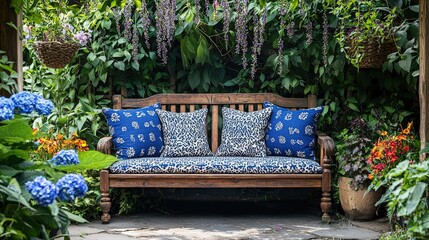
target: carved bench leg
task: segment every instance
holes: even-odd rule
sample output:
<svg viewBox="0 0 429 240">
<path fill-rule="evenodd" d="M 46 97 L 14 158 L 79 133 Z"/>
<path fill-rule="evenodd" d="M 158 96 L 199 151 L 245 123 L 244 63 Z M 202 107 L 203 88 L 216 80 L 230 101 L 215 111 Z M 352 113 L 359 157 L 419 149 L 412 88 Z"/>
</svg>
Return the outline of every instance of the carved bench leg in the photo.
<svg viewBox="0 0 429 240">
<path fill-rule="evenodd" d="M 328 192 L 324 192 L 322 193 L 321 204 L 321 208 L 323 213 L 322 217 L 322 221 L 326 222 L 330 222 L 331 220 L 330 211 L 331 213 L 331 200 L 330 193 Z"/>
<path fill-rule="evenodd" d="M 111 217 L 109 213 L 111 208 L 111 200 L 109 196 L 109 181 L 108 172 L 107 170 L 103 170 L 101 171 L 100 172 L 100 185 L 101 197 L 100 206 L 103 212 L 101 217 L 102 223 L 109 223 Z"/>
<path fill-rule="evenodd" d="M 326 222 L 330 222 L 331 220 L 330 214 L 331 210 L 331 160 L 327 158 L 325 158 L 323 162 L 322 184 L 322 189 L 321 208 L 323 213 L 322 217 L 322 221 Z"/>
</svg>

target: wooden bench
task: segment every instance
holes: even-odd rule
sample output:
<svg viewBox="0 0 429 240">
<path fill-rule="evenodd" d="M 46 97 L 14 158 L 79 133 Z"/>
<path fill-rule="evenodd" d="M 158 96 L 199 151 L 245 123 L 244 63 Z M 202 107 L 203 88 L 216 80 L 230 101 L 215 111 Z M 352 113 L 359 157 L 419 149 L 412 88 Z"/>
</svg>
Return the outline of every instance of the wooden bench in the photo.
<svg viewBox="0 0 429 240">
<path fill-rule="evenodd" d="M 101 219 L 103 223 L 109 223 L 110 217 L 111 200 L 109 196 L 109 188 L 134 188 L 138 187 L 147 188 L 320 188 L 322 192 L 321 201 L 322 221 L 330 221 L 331 199 L 331 160 L 334 153 L 334 142 L 328 135 L 319 132 L 317 139 L 320 149 L 320 164 L 323 169 L 322 174 L 110 174 L 108 170 L 101 170 L 100 175 L 101 205 L 102 213 Z M 113 97 L 113 109 L 123 109 L 138 108 L 161 102 L 162 109 L 177 112 L 193 111 L 199 108 L 209 108 L 208 119 L 210 119 L 208 130 L 212 152 L 216 152 L 220 142 L 219 133 L 219 121 L 220 109 L 225 106 L 243 111 L 254 111 L 262 109 L 264 101 L 268 101 L 282 107 L 293 109 L 311 108 L 316 106 L 316 96 L 310 95 L 306 98 L 285 98 L 271 93 L 257 93 L 241 94 L 237 93 L 225 94 L 219 93 L 215 94 L 159 94 L 143 99 L 127 99 L 118 94 Z M 97 150 L 111 155 L 112 143 L 112 137 L 105 137 L 99 140 Z"/>
</svg>

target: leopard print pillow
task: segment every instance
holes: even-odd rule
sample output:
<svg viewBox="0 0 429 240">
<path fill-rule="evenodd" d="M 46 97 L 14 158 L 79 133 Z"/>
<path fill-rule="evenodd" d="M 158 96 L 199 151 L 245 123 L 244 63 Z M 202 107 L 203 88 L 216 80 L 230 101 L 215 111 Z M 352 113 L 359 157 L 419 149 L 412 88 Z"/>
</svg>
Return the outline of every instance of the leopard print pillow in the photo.
<svg viewBox="0 0 429 240">
<path fill-rule="evenodd" d="M 221 138 L 221 144 L 218 149 L 216 155 L 219 156 L 239 156 L 262 157 L 266 157 L 265 131 L 272 109 L 270 108 L 266 108 L 259 111 L 251 112 L 244 112 L 224 107 L 222 108 L 223 122 L 223 126 Z"/>
<path fill-rule="evenodd" d="M 162 125 L 164 145 L 164 149 L 161 154 L 161 157 L 177 157 L 200 156 L 207 156 L 212 155 L 207 139 L 206 126 L 206 118 L 208 109 L 204 108 L 193 112 L 179 113 L 165 111 L 160 109 L 156 110 Z"/>
</svg>

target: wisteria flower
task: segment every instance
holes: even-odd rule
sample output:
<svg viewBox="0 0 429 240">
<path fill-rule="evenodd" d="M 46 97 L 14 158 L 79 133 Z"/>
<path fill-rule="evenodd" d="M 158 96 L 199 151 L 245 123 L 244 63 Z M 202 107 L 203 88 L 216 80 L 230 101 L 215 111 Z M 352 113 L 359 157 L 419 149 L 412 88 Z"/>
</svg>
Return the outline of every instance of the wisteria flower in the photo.
<svg viewBox="0 0 429 240">
<path fill-rule="evenodd" d="M 36 177 L 33 181 L 27 181 L 25 184 L 27 190 L 31 195 L 34 200 L 36 200 L 39 205 L 43 206 L 47 206 L 53 202 L 58 193 L 58 189 L 56 185 L 42 176 L 38 176 L 40 177 Z"/>
<path fill-rule="evenodd" d="M 85 46 L 89 41 L 91 36 L 90 33 L 82 31 L 79 32 L 74 36 L 81 46 Z"/>
<path fill-rule="evenodd" d="M 50 160 L 48 162 L 54 166 L 63 165 L 70 165 L 74 164 L 75 165 L 79 164 L 79 161 L 78 156 L 75 150 L 62 150 L 59 152 Z"/>
<path fill-rule="evenodd" d="M 59 190 L 58 195 L 59 198 L 64 201 L 72 201 L 77 197 L 84 197 L 88 189 L 88 187 L 84 179 L 81 175 L 73 174 L 68 174 L 63 177 L 59 179 L 56 185 Z"/>
<path fill-rule="evenodd" d="M 43 97 L 38 96 L 36 104 L 35 109 L 36 110 L 38 114 L 43 115 L 49 115 L 54 107 L 54 105 L 52 101 L 48 99 L 44 99 Z"/>
<path fill-rule="evenodd" d="M 14 117 L 14 110 L 15 106 L 13 101 L 10 99 L 4 97 L 0 97 L 0 121 L 13 119 L 12 118 Z"/>
<path fill-rule="evenodd" d="M 15 105 L 16 108 L 22 113 L 30 113 L 34 110 L 37 99 L 37 95 L 35 95 L 29 92 L 25 91 L 22 91 L 18 93 L 13 95 L 12 95 L 10 99 L 12 100 Z"/>
</svg>

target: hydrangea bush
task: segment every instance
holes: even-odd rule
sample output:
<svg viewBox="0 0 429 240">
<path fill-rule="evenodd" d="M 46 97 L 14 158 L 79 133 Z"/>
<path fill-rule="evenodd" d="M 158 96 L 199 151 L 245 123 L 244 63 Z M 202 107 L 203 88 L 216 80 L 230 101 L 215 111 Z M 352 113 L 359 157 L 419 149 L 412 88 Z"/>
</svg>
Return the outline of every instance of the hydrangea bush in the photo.
<svg viewBox="0 0 429 240">
<path fill-rule="evenodd" d="M 0 239 L 45 239 L 62 236 L 68 238 L 68 227 L 71 221 L 82 222 L 87 221 L 79 216 L 68 212 L 58 204 L 62 201 L 73 202 L 79 197 L 84 197 L 88 190 L 85 180 L 79 173 L 86 170 L 106 168 L 114 162 L 117 158 L 91 150 L 78 153 L 74 150 L 63 150 L 54 155 L 49 161 L 31 158 L 37 139 L 28 121 L 39 114 L 44 115 L 49 115 L 54 107 L 51 101 L 33 93 L 23 91 L 13 95 L 9 98 L 0 97 Z"/>
</svg>

